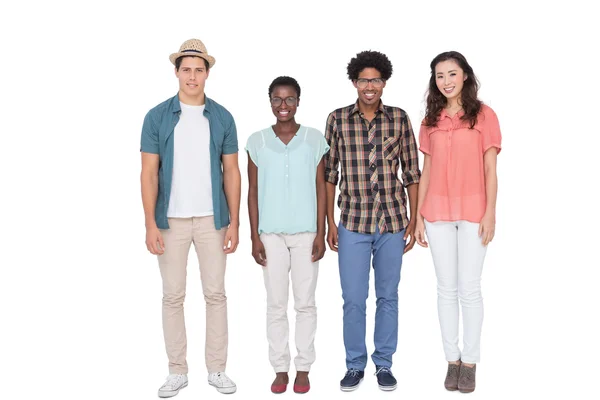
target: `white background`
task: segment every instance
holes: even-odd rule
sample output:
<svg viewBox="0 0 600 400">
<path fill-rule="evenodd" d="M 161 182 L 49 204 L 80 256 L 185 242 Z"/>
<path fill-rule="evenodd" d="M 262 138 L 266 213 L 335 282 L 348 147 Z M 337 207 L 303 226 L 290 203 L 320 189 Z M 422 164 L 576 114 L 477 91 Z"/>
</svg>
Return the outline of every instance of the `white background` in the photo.
<svg viewBox="0 0 600 400">
<path fill-rule="evenodd" d="M 347 62 L 358 52 L 370 49 L 387 53 L 395 69 L 383 93 L 384 103 L 405 108 L 416 127 L 422 118 L 431 58 L 441 52 L 454 49 L 466 55 L 482 84 L 479 96 L 499 115 L 504 145 L 498 160 L 499 185 L 496 238 L 489 248 L 482 279 L 485 313 L 477 390 L 469 398 L 494 399 L 558 395 L 573 398 L 597 398 L 599 372 L 598 225 L 598 133 L 599 80 L 597 16 L 584 1 L 448 2 L 334 1 L 306 2 L 148 1 L 32 1 L 0 5 L 1 162 L 0 398 L 152 399 L 168 373 L 161 328 L 161 283 L 156 258 L 147 252 L 139 183 L 140 162 L 139 145 L 143 117 L 150 108 L 177 93 L 177 82 L 167 57 L 189 38 L 200 37 L 217 60 L 205 87 L 207 95 L 227 107 L 235 117 L 241 149 L 250 134 L 274 122 L 266 93 L 271 80 L 280 75 L 294 76 L 303 88 L 297 121 L 323 131 L 328 112 L 353 103 L 357 95 L 346 75 Z M 345 368 L 342 334 L 342 304 L 336 254 L 328 250 L 321 264 L 317 298 L 319 321 L 316 341 L 317 359 L 310 374 L 312 387 L 306 398 L 447 398 L 442 382 L 446 369 L 436 312 L 436 283 L 429 250 L 416 247 L 404 259 L 399 294 L 399 340 L 393 368 L 399 387 L 392 395 L 378 391 L 370 359 L 362 387 L 349 395 L 338 390 Z M 230 346 L 227 372 L 238 385 L 237 398 L 272 396 L 269 389 L 274 374 L 268 361 L 265 321 L 265 292 L 260 268 L 251 259 L 246 197 L 246 154 L 241 151 L 242 191 L 240 247 L 228 260 L 227 291 L 229 302 Z M 188 269 L 187 321 L 190 386 L 179 394 L 179 399 L 221 398 L 207 383 L 204 359 L 204 303 L 194 251 Z M 371 290 L 367 309 L 369 354 L 373 351 L 372 336 L 375 296 Z"/>
</svg>

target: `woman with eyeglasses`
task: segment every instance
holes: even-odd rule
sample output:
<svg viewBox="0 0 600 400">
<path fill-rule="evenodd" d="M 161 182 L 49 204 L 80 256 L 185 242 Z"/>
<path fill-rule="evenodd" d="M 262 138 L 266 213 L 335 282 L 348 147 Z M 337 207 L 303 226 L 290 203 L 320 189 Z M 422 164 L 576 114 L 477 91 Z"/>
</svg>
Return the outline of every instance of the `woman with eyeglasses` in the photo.
<svg viewBox="0 0 600 400">
<path fill-rule="evenodd" d="M 297 123 L 295 117 L 300 97 L 300 86 L 294 78 L 282 76 L 275 79 L 269 86 L 269 96 L 271 109 L 276 118 L 275 124 L 251 135 L 245 148 L 248 154 L 248 207 L 251 230 L 252 254 L 256 262 L 262 266 L 267 298 L 267 335 L 269 346 L 269 357 L 276 374 L 270 390 L 274 393 L 282 393 L 286 391 L 289 380 L 288 373 L 290 367 L 289 326 L 287 315 L 290 272 L 296 313 L 295 336 L 297 354 L 294 360 L 296 371 L 294 392 L 305 393 L 310 389 L 308 374 L 315 357 L 314 343 L 317 320 L 315 300 L 319 261 L 325 253 L 325 229 L 326 199 L 323 156 L 329 149 L 322 133 L 315 129 Z"/>
<path fill-rule="evenodd" d="M 417 243 L 424 247 L 430 247 L 437 278 L 438 312 L 444 350 L 448 368 L 444 384 L 447 390 L 469 393 L 475 390 L 475 370 L 480 358 L 480 340 L 483 317 L 483 304 L 480 285 L 483 264 L 488 244 L 494 239 L 497 186 L 496 163 L 501 147 L 501 134 L 498 119 L 494 111 L 478 99 L 478 82 L 473 70 L 463 55 L 454 51 L 438 54 L 430 63 L 431 73 L 427 98 L 426 115 L 421 125 L 419 137 L 420 151 L 424 153 L 424 163 L 418 195 L 418 217 L 415 232 Z M 459 349 L 459 302 L 462 310 L 463 330 L 463 349 Z M 425 241 L 425 231 L 429 242 Z"/>
</svg>

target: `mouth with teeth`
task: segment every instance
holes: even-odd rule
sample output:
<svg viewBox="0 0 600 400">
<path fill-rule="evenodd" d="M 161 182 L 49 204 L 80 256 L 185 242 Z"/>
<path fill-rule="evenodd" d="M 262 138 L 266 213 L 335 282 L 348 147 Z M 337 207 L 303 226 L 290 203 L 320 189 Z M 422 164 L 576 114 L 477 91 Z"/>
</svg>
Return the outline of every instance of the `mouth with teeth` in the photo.
<svg viewBox="0 0 600 400">
<path fill-rule="evenodd" d="M 287 117 L 289 115 L 289 111 L 287 110 L 279 110 L 278 113 L 281 117 Z"/>
<path fill-rule="evenodd" d="M 455 86 L 451 86 L 453 87 L 444 88 L 444 92 L 447 94 L 451 94 L 455 88 Z"/>
<path fill-rule="evenodd" d="M 197 84 L 189 83 L 186 85 L 192 89 L 196 89 L 198 86 Z"/>
<path fill-rule="evenodd" d="M 367 100 L 373 100 L 375 98 L 376 94 L 376 92 L 363 92 L 364 95 Z"/>
</svg>

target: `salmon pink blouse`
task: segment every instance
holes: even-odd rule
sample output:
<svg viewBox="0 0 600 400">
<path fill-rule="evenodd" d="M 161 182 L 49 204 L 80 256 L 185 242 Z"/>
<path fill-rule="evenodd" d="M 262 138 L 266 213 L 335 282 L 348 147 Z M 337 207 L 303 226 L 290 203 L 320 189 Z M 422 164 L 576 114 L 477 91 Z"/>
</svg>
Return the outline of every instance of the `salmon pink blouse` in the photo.
<svg viewBox="0 0 600 400">
<path fill-rule="evenodd" d="M 482 105 L 474 128 L 470 129 L 470 123 L 459 118 L 464 114 L 462 110 L 451 118 L 443 109 L 436 126 L 429 127 L 422 124 L 419 135 L 420 151 L 432 157 L 428 189 L 420 213 L 428 222 L 464 220 L 477 223 L 481 221 L 486 209 L 486 198 L 483 155 L 490 147 L 496 147 L 499 154 L 501 147 L 501 134 L 498 119 L 494 111 L 488 106 Z"/>
</svg>

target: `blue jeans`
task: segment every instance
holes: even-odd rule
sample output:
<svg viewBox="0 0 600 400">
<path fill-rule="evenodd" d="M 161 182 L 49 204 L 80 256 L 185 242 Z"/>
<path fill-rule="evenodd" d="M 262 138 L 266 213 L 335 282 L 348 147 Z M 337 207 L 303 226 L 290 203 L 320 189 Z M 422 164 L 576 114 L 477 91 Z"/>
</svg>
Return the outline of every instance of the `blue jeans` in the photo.
<svg viewBox="0 0 600 400">
<path fill-rule="evenodd" d="M 338 229 L 339 268 L 343 300 L 343 333 L 346 352 L 346 364 L 348 369 L 364 370 L 367 363 L 367 352 L 365 340 L 366 332 L 366 301 L 368 296 L 371 256 L 374 270 L 375 288 L 377 298 L 374 335 L 375 350 L 371 357 L 374 364 L 379 366 L 392 367 L 392 357 L 396 350 L 398 334 L 398 291 L 403 253 L 405 245 L 404 230 L 397 233 L 383 233 L 365 234 L 348 231 L 340 221 Z"/>
</svg>

